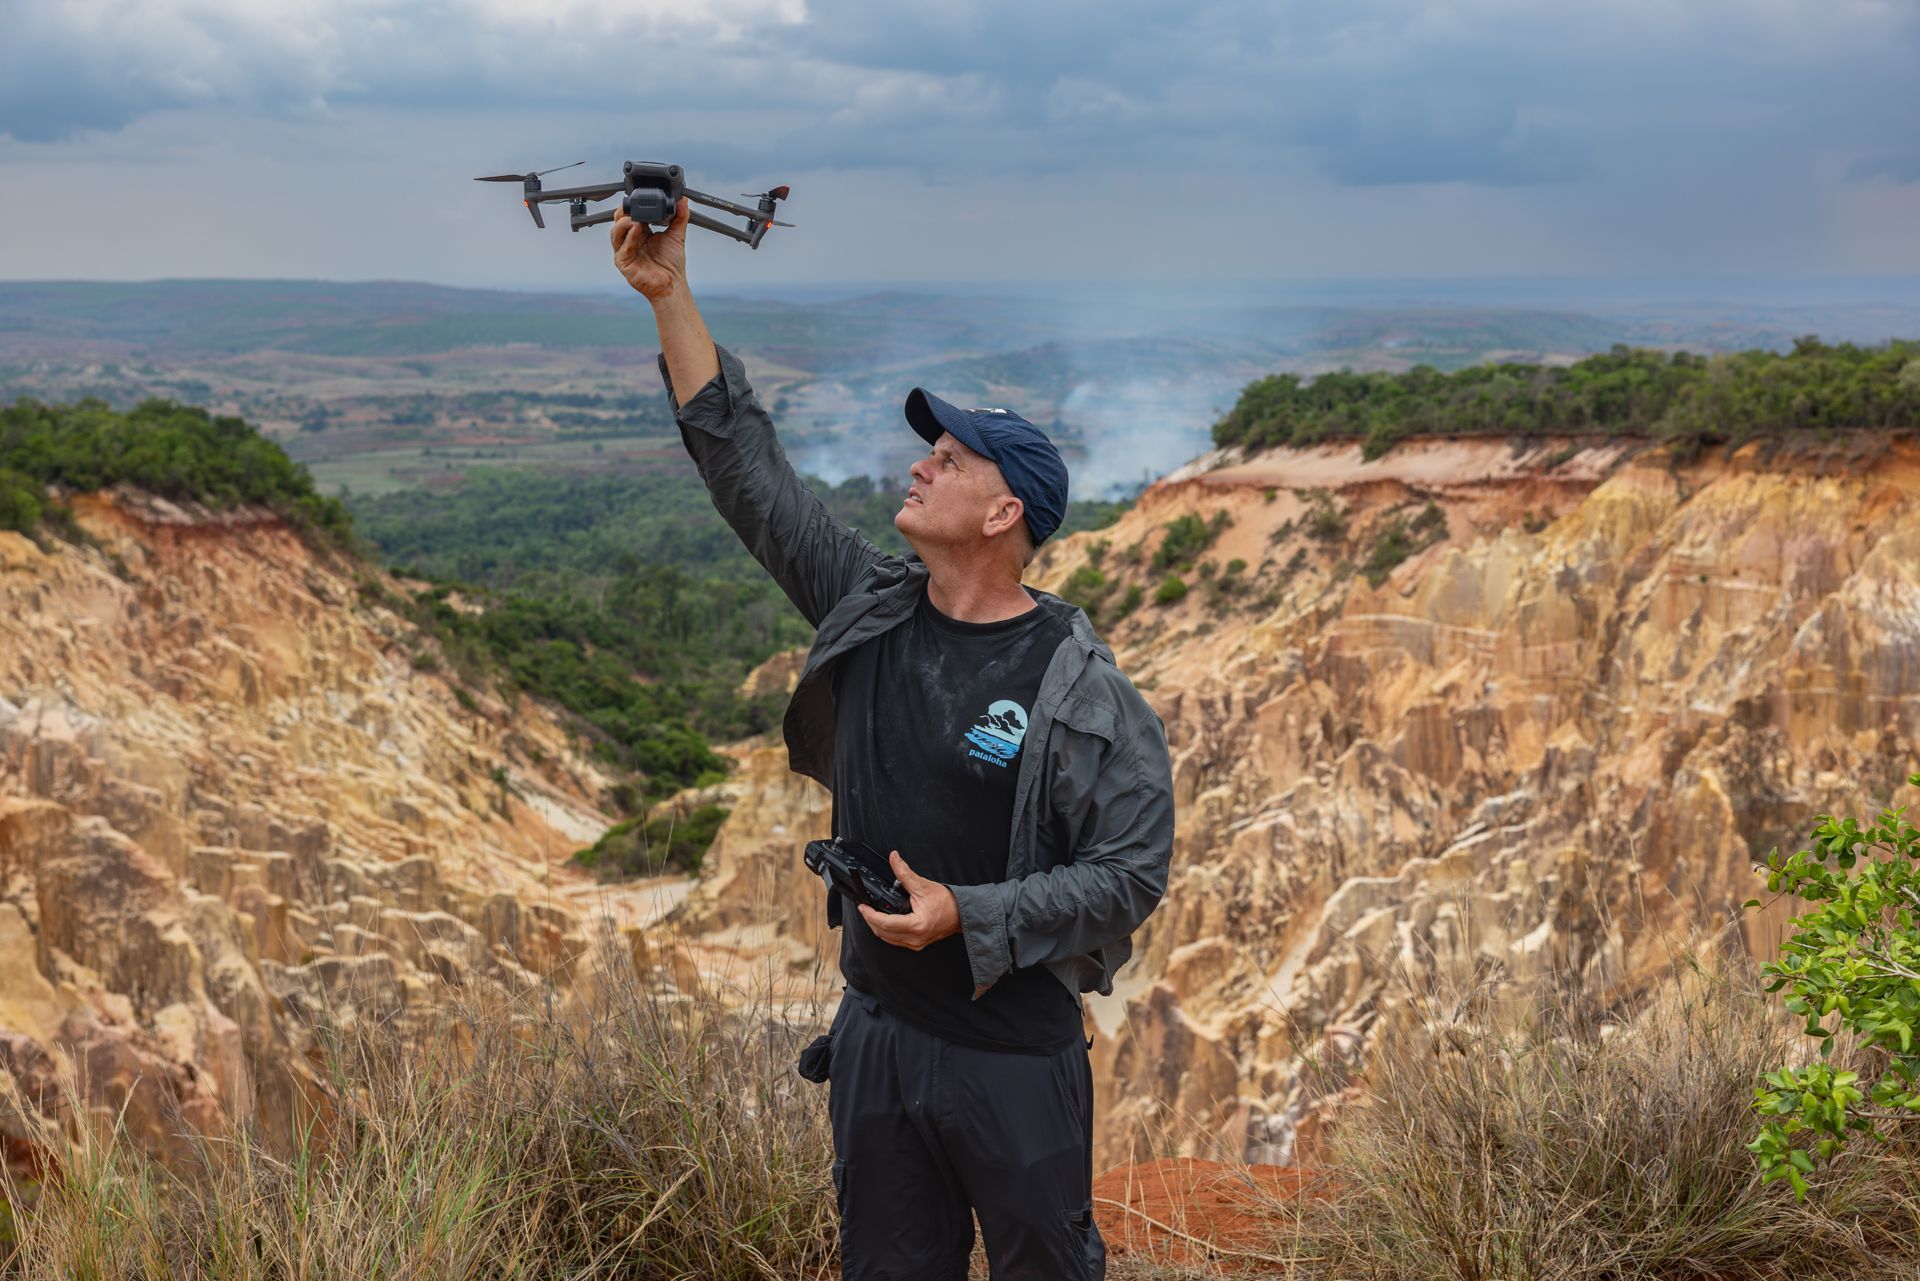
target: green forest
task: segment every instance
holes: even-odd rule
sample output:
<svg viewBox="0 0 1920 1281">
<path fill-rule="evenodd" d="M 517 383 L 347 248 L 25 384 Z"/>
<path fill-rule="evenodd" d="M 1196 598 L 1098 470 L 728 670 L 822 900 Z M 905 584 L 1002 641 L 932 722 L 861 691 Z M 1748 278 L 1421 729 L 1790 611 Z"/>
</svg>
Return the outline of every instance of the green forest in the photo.
<svg viewBox="0 0 1920 1281">
<path fill-rule="evenodd" d="M 1760 349 L 1707 356 L 1617 345 L 1567 367 L 1487 363 L 1444 374 L 1425 364 L 1399 374 L 1335 371 L 1308 380 L 1289 372 L 1250 383 L 1212 432 L 1216 445 L 1302 446 L 1333 438 L 1361 438 L 1365 458 L 1379 457 L 1408 435 L 1586 435 L 1645 437 L 1667 442 L 1684 455 L 1714 444 L 1736 445 L 1763 435 L 1920 426 L 1920 342 L 1895 341 L 1883 346 L 1827 345 L 1809 335 L 1784 354 Z"/>
</svg>

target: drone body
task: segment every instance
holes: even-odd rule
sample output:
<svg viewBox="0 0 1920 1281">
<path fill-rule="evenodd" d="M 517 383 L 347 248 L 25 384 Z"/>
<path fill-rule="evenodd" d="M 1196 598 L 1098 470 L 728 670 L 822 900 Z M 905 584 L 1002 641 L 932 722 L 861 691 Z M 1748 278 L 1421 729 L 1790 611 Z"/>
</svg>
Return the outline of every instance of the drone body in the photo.
<svg viewBox="0 0 1920 1281">
<path fill-rule="evenodd" d="M 492 182 L 519 181 L 523 187 L 523 203 L 540 229 L 545 226 L 539 206 L 543 203 L 565 201 L 569 204 L 571 230 L 614 221 L 620 211 L 633 220 L 663 227 L 671 222 L 680 198 L 746 218 L 745 229 L 690 211 L 688 223 L 734 238 L 756 249 L 770 226 L 794 226 L 773 218 L 778 202 L 787 198 L 790 188 L 783 185 L 758 194 L 757 207 L 751 208 L 687 188 L 681 166 L 654 162 L 625 162 L 620 182 L 544 191 L 539 180 L 545 174 L 586 163 L 582 161 L 568 166 L 523 174 L 500 174 L 475 179 Z M 618 208 L 588 215 L 587 203 L 620 196 Z"/>
</svg>

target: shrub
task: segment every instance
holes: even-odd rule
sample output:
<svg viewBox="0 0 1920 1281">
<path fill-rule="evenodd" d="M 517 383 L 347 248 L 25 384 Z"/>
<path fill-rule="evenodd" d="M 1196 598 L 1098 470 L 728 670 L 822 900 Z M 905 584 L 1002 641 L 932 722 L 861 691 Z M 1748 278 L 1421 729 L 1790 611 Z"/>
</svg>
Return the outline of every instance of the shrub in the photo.
<svg viewBox="0 0 1920 1281">
<path fill-rule="evenodd" d="M 1178 575 L 1170 575 L 1156 588 L 1153 599 L 1156 604 L 1164 606 L 1177 602 L 1185 597 L 1188 592 L 1188 585 Z"/>
<path fill-rule="evenodd" d="M 1097 619 L 1101 608 L 1116 586 L 1115 582 L 1109 579 L 1090 560 L 1071 574 L 1059 593 L 1061 598 L 1081 608 L 1093 619 Z"/>
<path fill-rule="evenodd" d="M 1306 530 L 1311 537 L 1322 542 L 1336 542 L 1344 538 L 1347 530 L 1347 521 L 1344 513 L 1324 491 L 1316 491 L 1311 500 L 1311 507 L 1306 519 Z"/>
<path fill-rule="evenodd" d="M 1403 521 L 1395 517 L 1388 521 L 1375 541 L 1363 567 L 1369 586 L 1377 588 L 1386 580 L 1392 569 L 1406 559 L 1414 551 L 1414 544 Z"/>
<path fill-rule="evenodd" d="M 571 860 L 593 870 L 601 880 L 657 875 L 669 867 L 695 873 L 729 811 L 718 805 L 705 803 L 684 816 L 671 811 L 646 823 L 637 818 L 624 820 L 614 825 L 591 847 L 576 852 Z"/>
<path fill-rule="evenodd" d="M 1150 562 L 1150 568 L 1156 572 L 1189 565 L 1213 542 L 1208 524 L 1197 515 L 1189 514 L 1166 523 L 1163 537 Z"/>
<path fill-rule="evenodd" d="M 1768 892 L 1794 895 L 1814 909 L 1792 920 L 1778 959 L 1764 965 L 1768 992 L 1785 991 L 1784 1006 L 1819 1044 L 1818 1062 L 1770 1070 L 1756 1092 L 1754 1107 L 1766 1119 L 1751 1147 L 1765 1180 L 1788 1179 L 1798 1197 L 1805 1198 L 1816 1161 L 1829 1161 L 1856 1137 L 1886 1138 L 1882 1126 L 1920 1127 L 1920 930 L 1914 909 L 1920 906 L 1920 831 L 1905 820 L 1903 808 L 1881 810 L 1878 821 L 1863 828 L 1854 819 L 1820 815 L 1810 846 L 1784 858 L 1776 846 L 1763 863 Z M 1830 1017 L 1867 1052 L 1865 1071 L 1851 1071 L 1834 1060 L 1835 1030 L 1826 1024 Z M 1907 781 L 1920 788 L 1920 773 Z"/>
<path fill-rule="evenodd" d="M 20 532 L 31 532 L 39 525 L 43 507 L 43 487 L 16 471 L 0 467 L 0 528 Z"/>
</svg>

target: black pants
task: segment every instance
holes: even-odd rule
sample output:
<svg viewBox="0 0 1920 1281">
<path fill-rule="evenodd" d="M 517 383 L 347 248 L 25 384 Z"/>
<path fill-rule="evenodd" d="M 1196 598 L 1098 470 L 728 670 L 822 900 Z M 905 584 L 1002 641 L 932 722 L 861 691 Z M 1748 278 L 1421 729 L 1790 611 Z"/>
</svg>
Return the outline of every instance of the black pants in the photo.
<svg viewBox="0 0 1920 1281">
<path fill-rule="evenodd" d="M 994 1281 L 1104 1281 L 1106 1253 L 1091 1208 L 1092 1083 L 1087 1045 L 1079 1041 L 1052 1056 L 997 1052 L 958 1045 L 903 1023 L 857 989 L 847 989 L 834 1023 L 826 1059 L 830 1078 L 829 1106 L 836 1153 L 833 1171 L 839 1206 L 843 1281 L 965 1281 L 977 1213 Z"/>
</svg>

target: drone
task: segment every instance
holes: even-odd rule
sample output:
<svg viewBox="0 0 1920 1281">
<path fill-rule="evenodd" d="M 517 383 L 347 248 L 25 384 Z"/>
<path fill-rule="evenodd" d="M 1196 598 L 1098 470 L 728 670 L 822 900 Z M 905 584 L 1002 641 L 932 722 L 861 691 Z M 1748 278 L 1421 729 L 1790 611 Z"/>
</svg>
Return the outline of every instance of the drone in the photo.
<svg viewBox="0 0 1920 1281">
<path fill-rule="evenodd" d="M 522 182 L 523 202 L 538 229 L 545 227 L 540 204 L 565 201 L 569 206 L 571 231 L 614 221 L 621 211 L 633 220 L 662 228 L 671 223 L 681 196 L 695 203 L 748 219 L 745 229 L 690 211 L 689 223 L 731 237 L 756 249 L 771 226 L 791 227 L 795 225 L 772 218 L 778 202 L 787 198 L 791 189 L 785 184 L 760 193 L 742 193 L 749 198 L 757 198 L 757 207 L 752 208 L 687 188 L 683 169 L 679 165 L 625 161 L 622 181 L 545 191 L 539 181 L 544 175 L 585 164 L 581 162 L 526 174 L 499 174 L 474 179 L 487 182 Z M 588 215 L 587 204 L 616 196 L 621 197 L 617 207 Z"/>
</svg>

